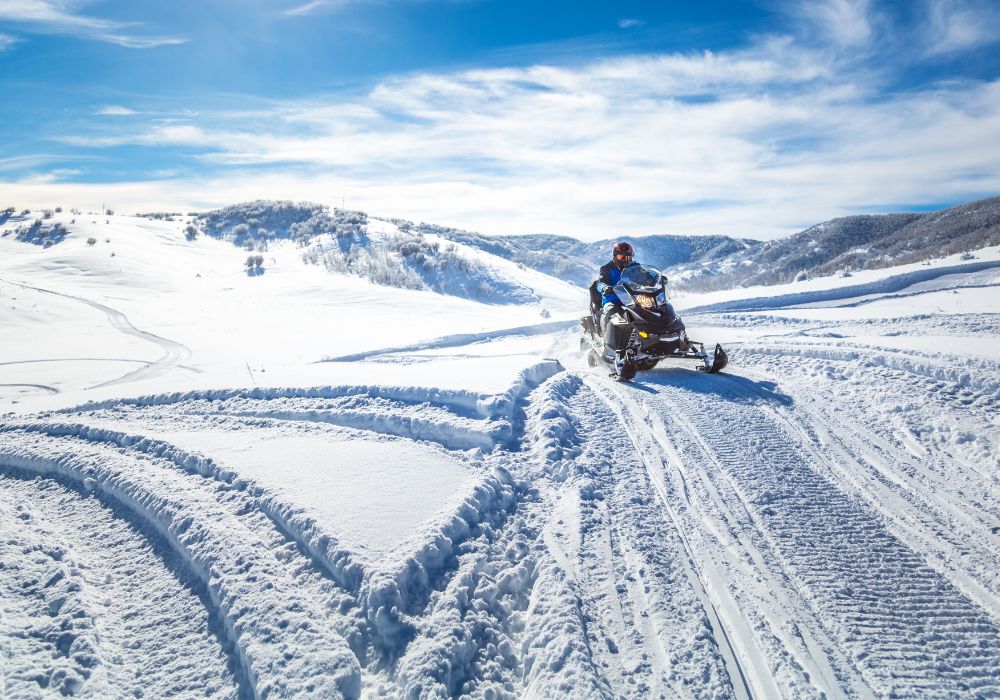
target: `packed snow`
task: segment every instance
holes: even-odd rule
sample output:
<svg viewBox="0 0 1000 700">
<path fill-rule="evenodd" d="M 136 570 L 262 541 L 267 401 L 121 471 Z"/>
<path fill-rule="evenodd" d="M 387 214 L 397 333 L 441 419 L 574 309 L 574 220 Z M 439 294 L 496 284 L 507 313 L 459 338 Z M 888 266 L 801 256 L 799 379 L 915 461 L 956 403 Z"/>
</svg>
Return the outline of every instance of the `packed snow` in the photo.
<svg viewBox="0 0 1000 700">
<path fill-rule="evenodd" d="M 675 296 L 693 338 L 726 346 L 731 363 L 720 376 L 664 364 L 623 384 L 589 365 L 577 339 L 586 291 L 464 244 L 436 241 L 454 271 L 477 279 L 408 290 L 309 262 L 294 239 L 269 240 L 260 271 L 246 268 L 247 250 L 223 236 L 185 236 L 187 219 L 59 214 L 28 238 L 14 234 L 38 215 L 13 216 L 0 230 L 0 697 L 734 697 L 739 698 L 1000 697 L 1000 249 L 784 285 Z M 376 239 L 400 232 L 398 223 L 369 219 L 350 235 Z M 452 293 L 484 281 L 499 295 L 475 299 Z"/>
</svg>

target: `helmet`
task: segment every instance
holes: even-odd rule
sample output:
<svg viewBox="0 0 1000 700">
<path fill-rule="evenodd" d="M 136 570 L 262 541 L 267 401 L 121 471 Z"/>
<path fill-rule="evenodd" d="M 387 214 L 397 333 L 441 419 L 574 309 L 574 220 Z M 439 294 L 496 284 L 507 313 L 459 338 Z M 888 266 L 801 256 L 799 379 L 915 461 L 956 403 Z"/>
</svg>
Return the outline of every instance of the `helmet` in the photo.
<svg viewBox="0 0 1000 700">
<path fill-rule="evenodd" d="M 629 243 L 622 241 L 614 246 L 613 251 L 613 261 L 618 267 L 623 268 L 631 263 L 634 255 L 634 251 L 632 247 Z"/>
</svg>

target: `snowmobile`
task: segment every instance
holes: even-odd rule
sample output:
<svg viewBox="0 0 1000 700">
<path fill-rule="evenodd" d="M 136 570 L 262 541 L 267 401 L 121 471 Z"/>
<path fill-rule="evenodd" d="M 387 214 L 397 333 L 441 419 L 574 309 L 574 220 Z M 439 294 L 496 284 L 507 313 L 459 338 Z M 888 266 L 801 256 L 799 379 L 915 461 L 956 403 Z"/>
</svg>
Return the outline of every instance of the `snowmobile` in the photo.
<svg viewBox="0 0 1000 700">
<path fill-rule="evenodd" d="M 622 306 L 622 314 L 613 314 L 605 332 L 601 329 L 602 295 L 597 290 L 598 280 L 590 285 L 590 315 L 580 319 L 584 330 L 581 339 L 581 349 L 590 348 L 588 363 L 592 368 L 605 361 L 612 369 L 611 376 L 621 381 L 629 381 L 640 371 L 650 370 L 662 360 L 697 360 L 697 370 L 713 373 L 720 372 L 728 362 L 728 356 L 718 342 L 711 357 L 702 343 L 688 338 L 683 321 L 677 316 L 667 297 L 666 288 L 667 278 L 656 267 L 635 264 L 623 269 L 619 283 L 612 288 Z"/>
</svg>

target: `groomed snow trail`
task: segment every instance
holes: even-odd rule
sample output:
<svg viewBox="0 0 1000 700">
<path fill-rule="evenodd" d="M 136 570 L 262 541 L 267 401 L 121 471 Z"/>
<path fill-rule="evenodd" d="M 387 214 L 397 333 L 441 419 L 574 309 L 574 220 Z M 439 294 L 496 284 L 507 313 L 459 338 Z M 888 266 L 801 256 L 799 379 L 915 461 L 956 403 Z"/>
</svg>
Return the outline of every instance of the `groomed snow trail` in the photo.
<svg viewBox="0 0 1000 700">
<path fill-rule="evenodd" d="M 724 544 L 739 546 L 741 538 L 752 541 L 741 554 L 745 577 L 787 582 L 780 596 L 793 602 L 785 610 L 810 609 L 814 619 L 771 619 L 772 633 L 779 638 L 796 628 L 809 653 L 794 664 L 806 668 L 817 663 L 833 672 L 840 682 L 851 680 L 847 674 L 855 668 L 868 688 L 877 695 L 918 696 L 927 693 L 1000 693 L 1000 629 L 987 612 L 965 595 L 887 527 L 884 517 L 852 490 L 842 489 L 826 475 L 827 468 L 768 406 L 775 403 L 787 412 L 791 402 L 753 382 L 734 376 L 708 378 L 681 370 L 645 382 L 654 394 L 640 398 L 676 453 L 684 456 L 677 465 L 688 483 L 701 483 L 712 505 L 702 509 L 727 514 L 739 536 Z M 801 631 L 804 625 L 814 639 L 831 638 L 840 654 L 825 660 L 819 652 L 825 644 L 811 644 Z M 746 639 L 743 657 L 752 659 L 754 646 L 767 659 L 767 643 Z M 843 669 L 841 655 L 849 660 L 851 668 Z M 798 655 L 786 647 L 791 659 Z M 706 397 L 713 399 L 706 411 Z M 699 488 L 690 491 L 697 499 Z"/>
<path fill-rule="evenodd" d="M 618 417 L 577 376 L 569 375 L 552 381 L 534 397 L 528 410 L 534 469 L 525 475 L 538 487 L 545 514 L 542 529 L 545 558 L 564 587 L 567 609 L 578 611 L 578 628 L 564 643 L 582 643 L 590 684 L 571 691 L 570 686 L 529 685 L 529 689 L 547 691 L 540 694 L 622 697 L 730 696 L 732 680 L 700 597 L 699 584 L 690 575 L 684 540 L 671 519 L 657 504 L 654 488 L 640 458 L 627 442 L 608 438 L 619 433 Z"/>
</svg>

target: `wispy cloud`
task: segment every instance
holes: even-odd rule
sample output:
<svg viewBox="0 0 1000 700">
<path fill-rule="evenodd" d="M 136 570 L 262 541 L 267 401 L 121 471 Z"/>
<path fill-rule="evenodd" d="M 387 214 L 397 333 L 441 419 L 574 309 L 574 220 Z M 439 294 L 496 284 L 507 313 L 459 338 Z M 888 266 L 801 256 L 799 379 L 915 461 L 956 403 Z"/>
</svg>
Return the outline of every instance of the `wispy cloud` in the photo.
<svg viewBox="0 0 1000 700">
<path fill-rule="evenodd" d="M 873 39 L 879 18 L 874 11 L 870 0 L 798 0 L 786 7 L 803 21 L 812 35 L 821 37 L 841 47 L 850 47 L 857 48 L 867 44 Z"/>
<path fill-rule="evenodd" d="M 0 0 L 0 19 L 23 24 L 26 30 L 42 33 L 67 34 L 116 44 L 130 48 L 150 48 L 158 46 L 185 43 L 185 39 L 178 37 L 148 35 L 136 32 L 139 26 L 135 23 L 111 20 L 78 13 L 73 10 L 81 3 L 68 0 Z"/>
<path fill-rule="evenodd" d="M 205 147 L 217 145 L 213 139 L 220 135 L 211 134 L 199 126 L 188 123 L 171 123 L 158 124 L 136 131 L 130 130 L 126 133 L 118 133 L 111 135 L 74 135 L 59 137 L 58 141 L 68 145 L 92 148 L 108 148 L 131 144 L 151 146 L 172 146 Z M 241 138 L 236 133 L 228 133 L 225 138 L 230 148 L 237 147 L 256 138 L 257 134 L 249 134 Z"/>
<path fill-rule="evenodd" d="M 281 16 L 290 18 L 338 11 L 353 5 L 370 4 L 388 5 L 410 3 L 410 4 L 435 2 L 456 4 L 466 2 L 473 2 L 477 0 L 308 0 L 304 2 L 300 1 L 282 12 Z"/>
<path fill-rule="evenodd" d="M 27 169 L 36 168 L 51 163 L 56 163 L 61 160 L 61 156 L 45 155 L 23 155 L 4 158 L 0 158 L 0 172 L 11 171 L 21 171 Z"/>
<path fill-rule="evenodd" d="M 959 0 L 928 0 L 926 9 L 929 20 L 926 26 L 925 37 L 929 55 L 946 54 L 973 48 L 1000 40 L 995 28 L 1000 25 L 1000 11 L 995 3 L 989 4 Z"/>
<path fill-rule="evenodd" d="M 641 20 L 632 18 L 623 18 L 618 20 L 618 26 L 622 29 L 628 29 L 635 28 L 643 26 L 645 22 Z"/>
<path fill-rule="evenodd" d="M 11 48 L 15 44 L 19 41 L 18 38 L 11 35 L 0 33 L 0 52 L 5 51 Z"/>
<path fill-rule="evenodd" d="M 323 10 L 331 10 L 346 4 L 345 0 L 312 0 L 292 7 L 284 11 L 283 15 L 291 17 L 307 15 Z"/>
<path fill-rule="evenodd" d="M 118 105 L 106 105 L 97 110 L 95 114 L 99 116 L 128 116 L 137 115 L 136 111 L 126 107 Z"/>
</svg>

